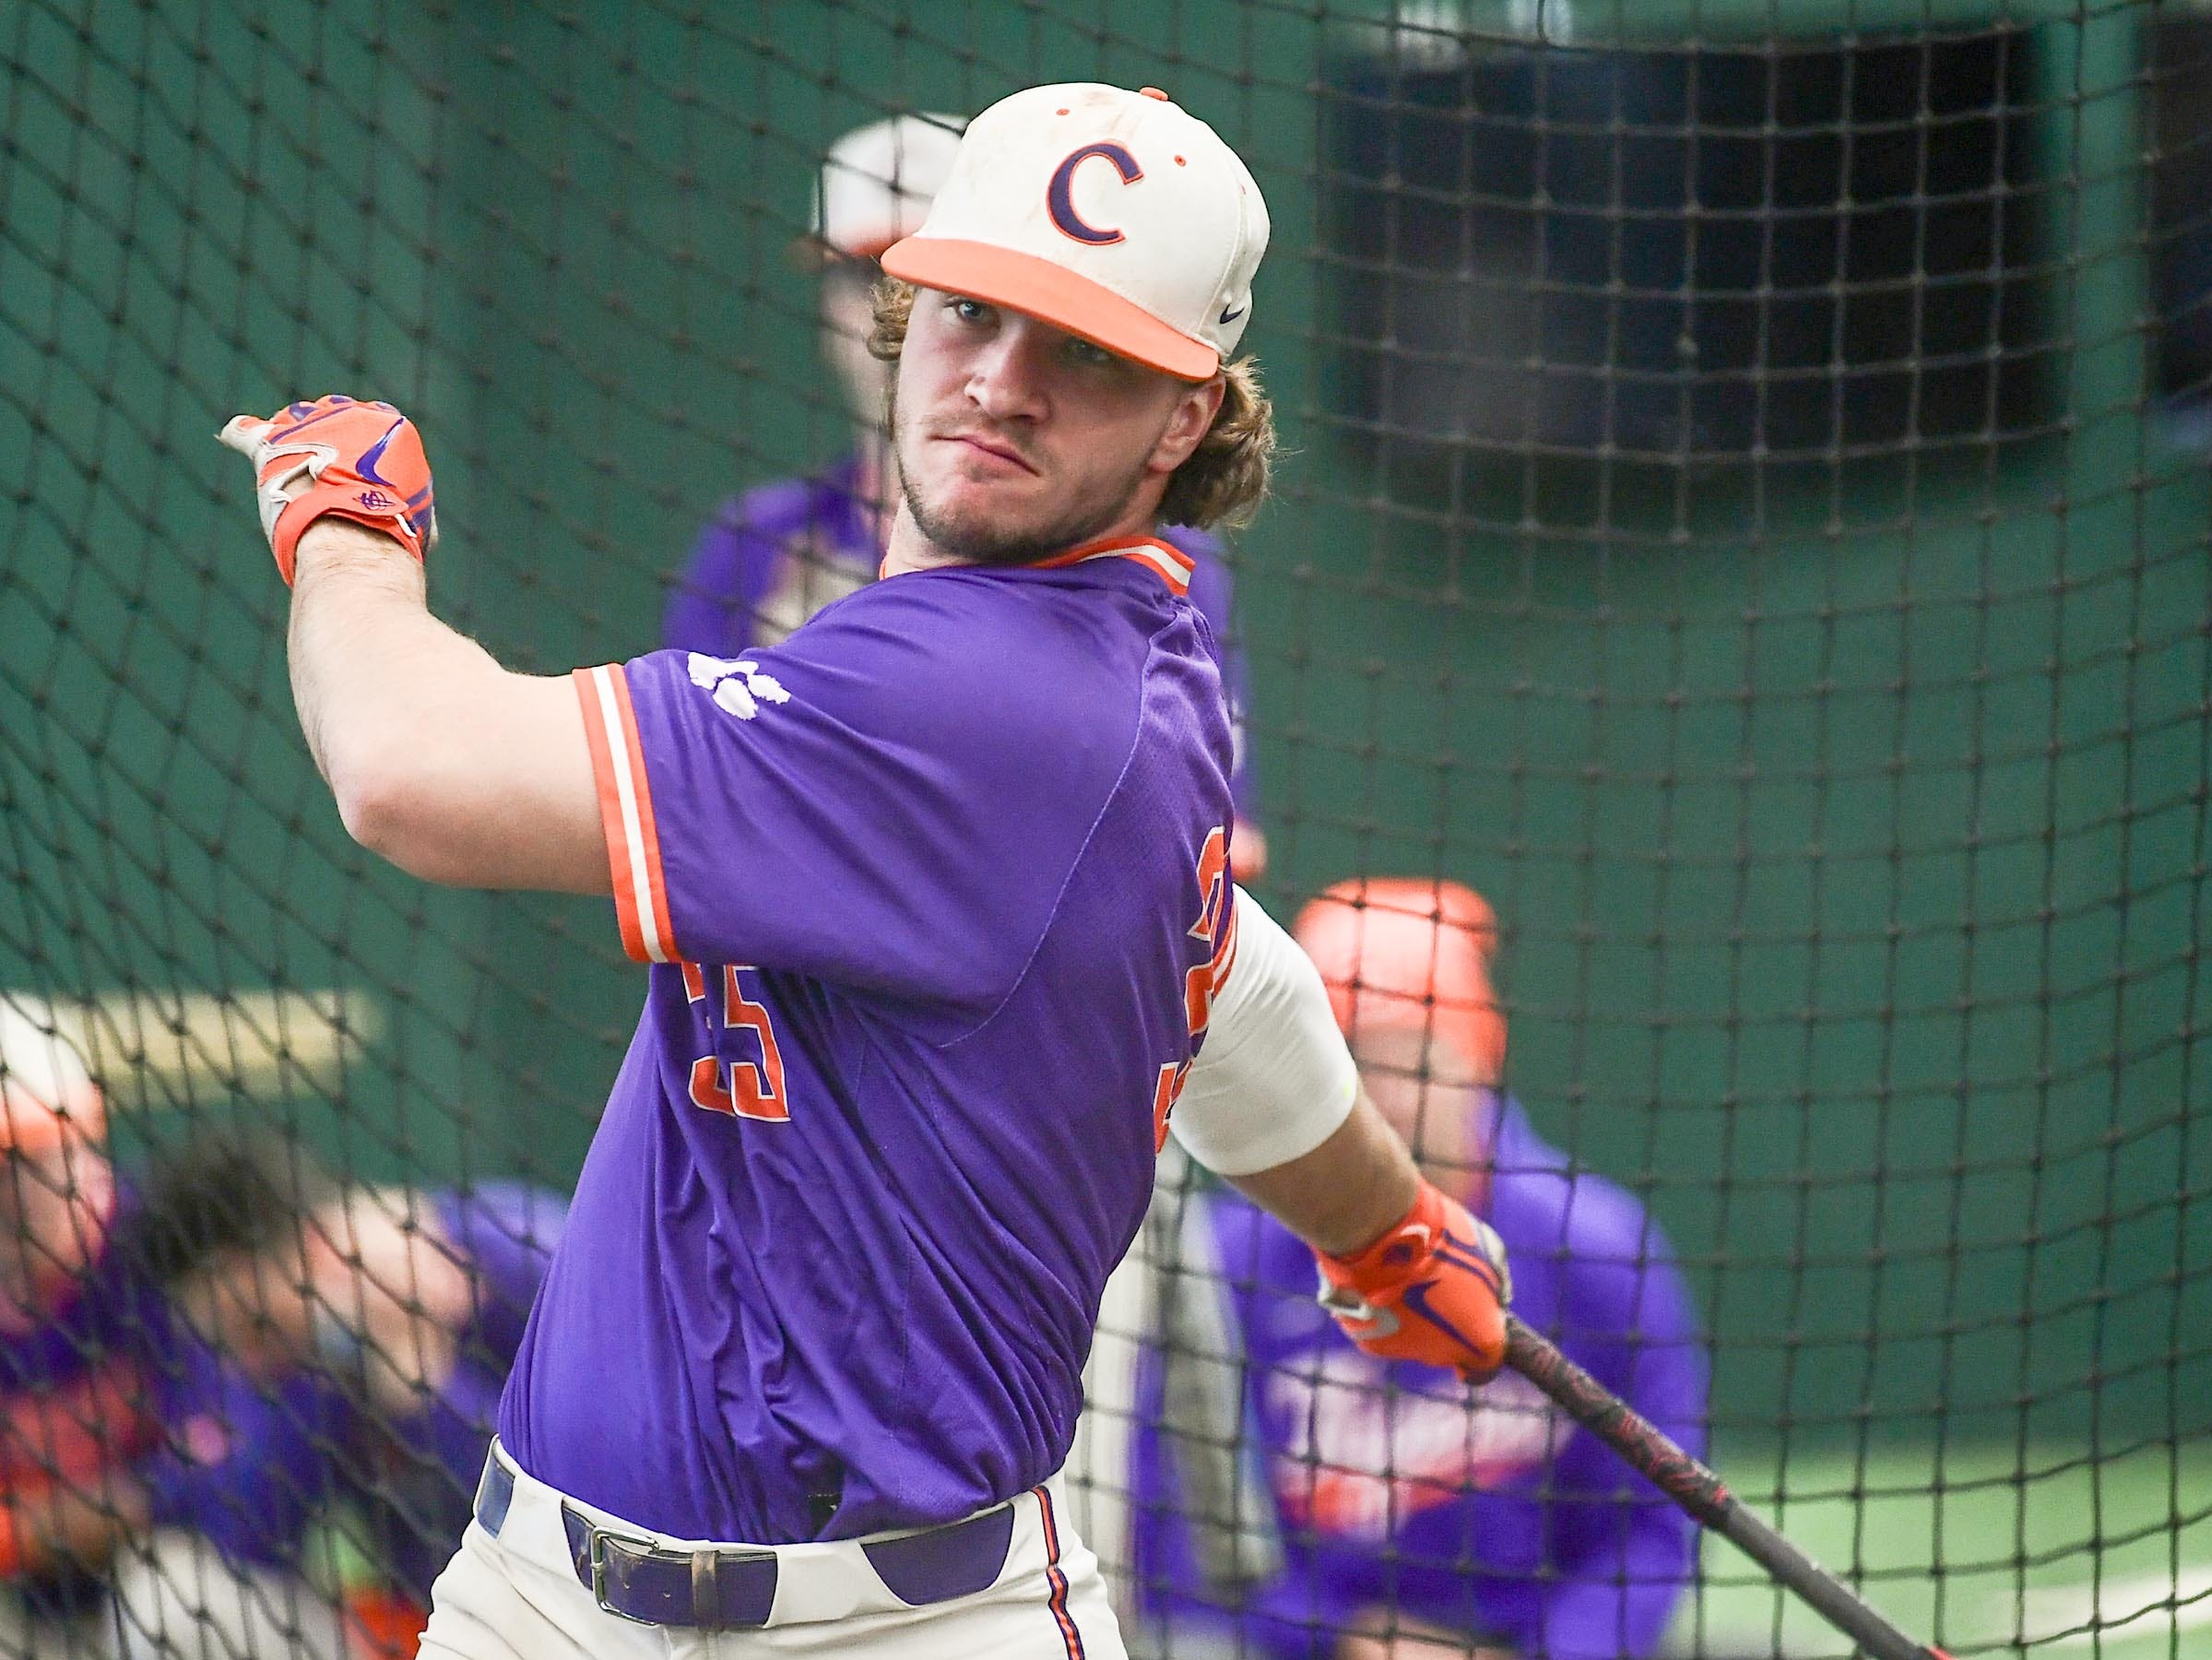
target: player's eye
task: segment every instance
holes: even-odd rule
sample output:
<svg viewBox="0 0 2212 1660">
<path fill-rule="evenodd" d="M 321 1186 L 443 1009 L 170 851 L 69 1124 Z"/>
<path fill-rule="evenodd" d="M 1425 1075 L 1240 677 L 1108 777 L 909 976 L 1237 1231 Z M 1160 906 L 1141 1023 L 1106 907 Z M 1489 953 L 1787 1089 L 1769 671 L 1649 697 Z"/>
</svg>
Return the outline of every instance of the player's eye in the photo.
<svg viewBox="0 0 2212 1660">
<path fill-rule="evenodd" d="M 1095 368 L 1114 366 L 1118 361 L 1114 354 L 1090 341 L 1071 336 L 1065 349 L 1070 361 L 1085 367 Z"/>
<path fill-rule="evenodd" d="M 992 320 L 995 314 L 993 308 L 984 302 L 963 296 L 952 296 L 946 302 L 946 308 L 961 322 L 978 326 L 986 325 Z"/>
</svg>

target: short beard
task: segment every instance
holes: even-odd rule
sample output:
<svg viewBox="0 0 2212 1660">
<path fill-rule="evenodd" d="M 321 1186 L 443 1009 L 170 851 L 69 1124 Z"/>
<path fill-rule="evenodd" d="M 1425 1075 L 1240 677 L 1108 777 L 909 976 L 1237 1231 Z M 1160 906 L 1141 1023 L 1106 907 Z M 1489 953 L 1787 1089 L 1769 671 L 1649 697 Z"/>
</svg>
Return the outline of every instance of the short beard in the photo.
<svg viewBox="0 0 2212 1660">
<path fill-rule="evenodd" d="M 937 549 L 965 563 L 1006 567 L 1033 565 L 1094 540 L 1124 515 L 1130 499 L 1126 493 L 1118 505 L 1082 508 L 1038 531 L 1006 532 L 964 523 L 938 515 L 922 501 L 901 471 L 901 486 L 905 502 L 918 528 Z"/>
<path fill-rule="evenodd" d="M 893 459 L 904 501 L 917 528 L 934 547 L 960 562 L 979 566 L 1011 567 L 1034 565 L 1094 540 L 1121 518 L 1144 478 L 1141 468 L 1116 503 L 1082 505 L 1041 530 L 1004 532 L 970 525 L 937 514 L 919 498 L 902 459 L 906 434 L 900 431 L 894 378 L 886 400 L 887 424 L 893 438 Z"/>
</svg>

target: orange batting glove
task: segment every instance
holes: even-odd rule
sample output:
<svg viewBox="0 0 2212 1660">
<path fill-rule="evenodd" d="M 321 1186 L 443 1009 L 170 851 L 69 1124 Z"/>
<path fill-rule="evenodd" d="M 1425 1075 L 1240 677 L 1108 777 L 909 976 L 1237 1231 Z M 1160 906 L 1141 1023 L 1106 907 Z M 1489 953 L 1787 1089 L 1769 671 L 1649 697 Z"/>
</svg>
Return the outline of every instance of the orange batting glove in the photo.
<svg viewBox="0 0 2212 1660">
<path fill-rule="evenodd" d="M 221 442 L 247 456 L 255 466 L 257 499 L 263 528 L 284 581 L 292 582 L 298 539 L 313 521 L 326 514 L 349 518 L 390 535 L 420 561 L 435 540 L 432 479 L 421 439 L 415 425 L 391 405 L 328 395 L 313 402 L 294 402 L 266 420 L 237 415 L 217 434 Z"/>
<path fill-rule="evenodd" d="M 1382 1358 L 1416 1361 L 1456 1370 L 1471 1382 L 1486 1382 L 1504 1364 L 1507 1342 L 1506 1311 L 1512 1292 L 1504 1247 L 1491 1227 L 1425 1180 L 1414 1206 L 1404 1218 L 1366 1249 L 1347 1258 L 1316 1252 L 1321 1279 L 1319 1299 L 1360 1348 Z"/>
</svg>

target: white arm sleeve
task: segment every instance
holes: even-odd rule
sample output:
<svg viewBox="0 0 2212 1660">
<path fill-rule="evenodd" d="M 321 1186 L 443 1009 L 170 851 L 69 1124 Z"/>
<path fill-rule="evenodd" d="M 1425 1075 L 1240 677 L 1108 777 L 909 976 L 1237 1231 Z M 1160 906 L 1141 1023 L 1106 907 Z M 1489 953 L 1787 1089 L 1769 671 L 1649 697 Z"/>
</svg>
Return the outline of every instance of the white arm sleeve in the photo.
<svg viewBox="0 0 2212 1660">
<path fill-rule="evenodd" d="M 1324 984 L 1307 956 L 1248 894 L 1234 889 L 1237 937 L 1228 979 L 1214 998 L 1203 1042 L 1170 1119 L 1171 1131 L 1194 1159 L 1221 1176 L 1236 1177 L 1268 1169 L 1307 1153 L 1326 1140 L 1349 1117 L 1357 1091 L 1356 1069 L 1333 1017 Z"/>
</svg>

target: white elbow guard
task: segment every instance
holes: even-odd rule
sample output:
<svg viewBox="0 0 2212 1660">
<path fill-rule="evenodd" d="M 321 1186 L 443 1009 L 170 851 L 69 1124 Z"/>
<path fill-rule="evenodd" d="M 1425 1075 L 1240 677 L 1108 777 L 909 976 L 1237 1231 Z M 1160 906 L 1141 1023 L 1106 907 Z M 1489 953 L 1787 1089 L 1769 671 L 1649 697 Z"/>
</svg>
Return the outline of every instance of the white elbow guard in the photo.
<svg viewBox="0 0 2212 1660">
<path fill-rule="evenodd" d="M 1169 1121 L 1173 1132 L 1193 1158 L 1220 1176 L 1242 1176 L 1285 1163 L 1319 1146 L 1347 1119 L 1358 1087 L 1354 1064 L 1335 1022 L 1326 990 L 1309 958 L 1250 895 L 1236 888 L 1236 951 L 1226 983 L 1215 995 L 1203 1041 Z"/>
</svg>

